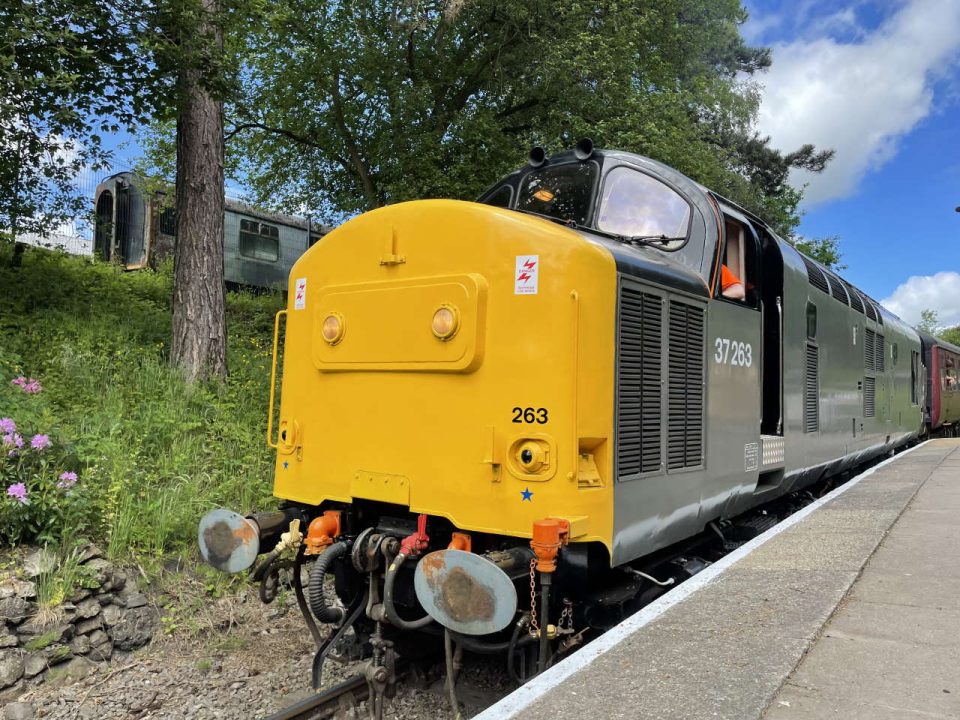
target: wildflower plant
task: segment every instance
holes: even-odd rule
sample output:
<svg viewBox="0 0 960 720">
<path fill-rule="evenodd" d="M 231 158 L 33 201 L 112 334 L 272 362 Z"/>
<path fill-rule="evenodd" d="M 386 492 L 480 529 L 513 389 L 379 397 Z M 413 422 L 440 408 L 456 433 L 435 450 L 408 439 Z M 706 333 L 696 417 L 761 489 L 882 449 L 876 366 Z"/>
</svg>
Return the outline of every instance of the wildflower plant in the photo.
<svg viewBox="0 0 960 720">
<path fill-rule="evenodd" d="M 67 454 L 48 434 L 38 433 L 25 440 L 13 418 L 1 417 L 0 425 L 0 479 L 0 539 L 13 544 L 30 541 L 46 544 L 58 539 L 66 532 L 75 532 L 77 524 L 82 521 L 84 502 L 80 478 L 75 470 L 65 468 Z"/>
</svg>

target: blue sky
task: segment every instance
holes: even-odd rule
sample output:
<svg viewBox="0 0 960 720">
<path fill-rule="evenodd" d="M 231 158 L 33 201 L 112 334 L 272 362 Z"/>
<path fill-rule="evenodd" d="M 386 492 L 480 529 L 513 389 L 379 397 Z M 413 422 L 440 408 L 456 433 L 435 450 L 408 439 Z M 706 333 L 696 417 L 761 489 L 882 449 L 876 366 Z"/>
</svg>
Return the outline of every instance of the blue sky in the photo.
<svg viewBox="0 0 960 720">
<path fill-rule="evenodd" d="M 847 2 L 820 0 L 746 0 L 751 17 L 743 31 L 749 42 L 773 48 L 773 67 L 758 79 L 764 90 L 758 129 L 772 137 L 773 145 L 788 152 L 806 141 L 836 150 L 836 157 L 822 176 L 797 175 L 792 180 L 807 185 L 800 234 L 810 237 L 840 235 L 845 277 L 910 322 L 917 322 L 921 308 L 937 309 L 942 325 L 960 325 L 960 214 L 953 210 L 960 205 L 960 0 L 866 0 Z"/>
</svg>

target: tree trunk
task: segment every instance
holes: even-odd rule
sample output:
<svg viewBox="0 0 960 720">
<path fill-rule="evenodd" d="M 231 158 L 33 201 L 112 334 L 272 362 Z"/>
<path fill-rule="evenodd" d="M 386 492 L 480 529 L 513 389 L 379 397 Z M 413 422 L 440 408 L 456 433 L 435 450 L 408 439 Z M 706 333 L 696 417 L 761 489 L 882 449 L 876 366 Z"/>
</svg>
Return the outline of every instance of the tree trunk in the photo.
<svg viewBox="0 0 960 720">
<path fill-rule="evenodd" d="M 177 212 L 174 275 L 171 363 L 182 368 L 189 382 L 213 377 L 223 378 L 227 375 L 224 266 L 224 158 L 223 103 L 212 95 L 202 82 L 201 72 L 190 63 L 179 75 L 181 105 L 177 120 L 176 203 Z M 217 0 L 200 0 L 207 21 L 193 31 L 205 37 L 222 49 L 222 33 L 212 20 L 219 9 Z"/>
</svg>

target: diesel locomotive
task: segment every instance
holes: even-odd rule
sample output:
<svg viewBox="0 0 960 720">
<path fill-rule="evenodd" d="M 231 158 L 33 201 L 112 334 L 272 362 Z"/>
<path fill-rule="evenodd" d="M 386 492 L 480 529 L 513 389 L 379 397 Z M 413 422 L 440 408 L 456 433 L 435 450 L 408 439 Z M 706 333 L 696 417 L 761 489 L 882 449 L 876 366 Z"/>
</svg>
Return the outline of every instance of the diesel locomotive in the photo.
<svg viewBox="0 0 960 720">
<path fill-rule="evenodd" d="M 290 567 L 307 624 L 319 642 L 314 679 L 326 654 L 349 643 L 373 656 L 368 676 L 382 694 L 396 656 L 415 652 L 421 638 L 439 634 L 470 649 L 507 652 L 509 662 L 540 669 L 577 642 L 585 628 L 607 625 L 706 563 L 681 551 L 692 538 L 726 531 L 746 512 L 912 443 L 931 427 L 928 380 L 930 357 L 917 332 L 835 273 L 800 253 L 759 218 L 665 165 L 628 152 L 597 150 L 583 140 L 574 150 L 549 157 L 537 147 L 527 166 L 502 179 L 476 202 L 431 200 L 403 203 L 365 213 L 327 234 L 297 261 L 290 274 L 288 307 L 278 314 L 274 340 L 275 360 L 282 333 L 282 389 L 275 423 L 272 377 L 268 442 L 277 449 L 274 488 L 281 509 L 245 518 L 224 509 L 211 512 L 201 522 L 199 541 L 206 560 L 225 570 L 253 569 L 268 600 L 282 570 Z M 742 299 L 726 298 L 720 289 L 724 266 L 742 281 Z M 324 641 L 315 621 L 335 625 Z M 311 563 L 309 583 L 302 588 L 300 568 Z"/>
</svg>

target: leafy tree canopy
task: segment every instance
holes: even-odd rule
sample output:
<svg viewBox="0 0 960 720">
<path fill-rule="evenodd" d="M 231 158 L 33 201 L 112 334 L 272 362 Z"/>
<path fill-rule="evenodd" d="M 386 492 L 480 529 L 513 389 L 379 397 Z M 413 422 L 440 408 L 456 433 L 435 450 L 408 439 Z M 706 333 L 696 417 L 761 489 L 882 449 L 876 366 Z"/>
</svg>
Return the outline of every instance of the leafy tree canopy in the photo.
<svg viewBox="0 0 960 720">
<path fill-rule="evenodd" d="M 739 0 L 666 0 L 656 3 L 627 0 L 581 3 L 575 0 L 438 0 L 416 3 L 399 0 L 279 0 L 247 39 L 237 101 L 229 108 L 231 150 L 257 200 L 282 209 L 317 208 L 334 217 L 363 211 L 386 203 L 431 196 L 473 198 L 502 175 L 518 166 L 531 145 L 542 144 L 551 152 L 571 147 L 580 136 L 592 136 L 597 146 L 639 151 L 669 164 L 758 213 L 785 235 L 796 226 L 800 193 L 786 182 L 790 168 L 821 169 L 831 155 L 806 146 L 786 155 L 776 151 L 753 129 L 759 98 L 757 86 L 744 80 L 771 63 L 768 50 L 746 46 L 738 30 L 746 16 Z"/>
<path fill-rule="evenodd" d="M 105 159 L 101 136 L 129 128 L 147 116 L 146 94 L 140 90 L 151 81 L 154 71 L 136 46 L 136 30 L 125 15 L 111 4 L 90 0 L 0 0 L 0 94 L 0 221 L 7 231 L 43 231 L 90 200 L 75 198 L 69 185 L 78 170 L 86 165 L 95 167 Z"/>
<path fill-rule="evenodd" d="M 932 309 L 925 309 L 921 311 L 921 320 L 916 326 L 917 329 L 928 333 L 935 334 L 939 326 L 938 313 Z"/>
<path fill-rule="evenodd" d="M 844 270 L 847 266 L 840 263 L 842 255 L 840 248 L 840 236 L 831 236 L 824 238 L 798 238 L 793 243 L 797 250 L 820 263 L 826 268 L 836 271 Z"/>
<path fill-rule="evenodd" d="M 940 338 L 955 345 L 960 346 L 960 325 L 952 327 L 944 328 L 937 333 Z"/>
</svg>

